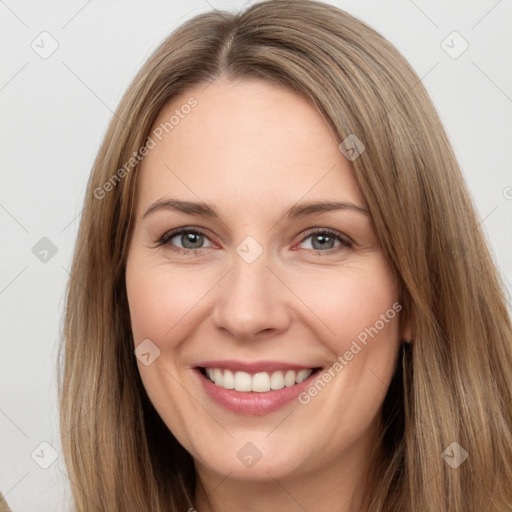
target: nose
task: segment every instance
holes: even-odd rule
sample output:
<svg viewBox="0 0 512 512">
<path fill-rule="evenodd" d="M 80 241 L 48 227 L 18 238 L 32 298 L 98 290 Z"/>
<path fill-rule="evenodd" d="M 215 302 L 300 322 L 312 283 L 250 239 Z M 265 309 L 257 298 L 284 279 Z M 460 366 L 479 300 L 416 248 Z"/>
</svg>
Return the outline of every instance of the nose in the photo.
<svg viewBox="0 0 512 512">
<path fill-rule="evenodd" d="M 250 341 L 284 332 L 288 327 L 291 321 L 290 314 L 291 308 L 289 302 L 291 293 L 277 276 L 276 270 L 270 268 L 270 262 L 265 250 L 259 257 L 250 264 L 235 252 L 233 258 L 233 267 L 226 277 L 216 287 L 216 303 L 213 315 L 213 322 L 216 327 L 240 341 Z"/>
</svg>

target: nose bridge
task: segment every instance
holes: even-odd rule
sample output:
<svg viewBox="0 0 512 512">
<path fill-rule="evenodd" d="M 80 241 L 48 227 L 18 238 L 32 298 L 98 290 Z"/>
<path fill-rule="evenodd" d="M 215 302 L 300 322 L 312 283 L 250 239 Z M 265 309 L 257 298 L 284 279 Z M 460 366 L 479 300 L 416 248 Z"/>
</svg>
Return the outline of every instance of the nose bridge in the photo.
<svg viewBox="0 0 512 512">
<path fill-rule="evenodd" d="M 271 273 L 268 268 L 271 263 L 269 256 L 268 251 L 262 250 L 260 254 L 256 254 L 254 248 L 246 243 L 239 245 L 233 258 L 233 269 L 231 273 L 231 282 L 232 296 L 237 295 L 240 299 L 246 296 L 251 297 L 255 300 L 261 299 L 264 296 L 268 295 L 270 283 L 269 277 Z"/>
<path fill-rule="evenodd" d="M 221 284 L 218 294 L 218 300 L 215 308 L 214 321 L 218 328 L 222 327 L 229 331 L 237 338 L 249 338 L 261 331 L 270 329 L 279 330 L 285 328 L 289 321 L 286 305 L 286 294 L 283 286 L 268 268 L 272 265 L 270 254 L 255 240 L 248 237 L 237 246 L 233 256 L 233 267 Z"/>
</svg>

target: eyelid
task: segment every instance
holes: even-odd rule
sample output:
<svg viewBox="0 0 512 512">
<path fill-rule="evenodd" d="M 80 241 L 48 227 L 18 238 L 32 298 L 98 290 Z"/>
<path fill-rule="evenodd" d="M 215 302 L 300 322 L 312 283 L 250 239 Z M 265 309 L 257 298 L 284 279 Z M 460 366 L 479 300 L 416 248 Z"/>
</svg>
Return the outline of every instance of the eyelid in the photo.
<svg viewBox="0 0 512 512">
<path fill-rule="evenodd" d="M 325 233 L 331 235 L 340 239 L 352 245 L 354 244 L 353 240 L 348 236 L 344 233 L 332 228 L 322 227 L 314 227 L 309 230 L 306 233 L 303 237 L 301 241 L 303 241 L 313 235 L 318 234 L 323 234 Z"/>
</svg>

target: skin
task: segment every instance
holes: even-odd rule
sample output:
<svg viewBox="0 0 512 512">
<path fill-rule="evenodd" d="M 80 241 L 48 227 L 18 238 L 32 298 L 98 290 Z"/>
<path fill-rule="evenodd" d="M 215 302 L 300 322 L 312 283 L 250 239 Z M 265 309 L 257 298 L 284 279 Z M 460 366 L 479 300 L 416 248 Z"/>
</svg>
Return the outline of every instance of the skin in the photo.
<svg viewBox="0 0 512 512">
<path fill-rule="evenodd" d="M 161 353 L 148 367 L 137 361 L 148 396 L 170 430 L 193 457 L 200 484 L 196 491 L 196 509 L 200 512 L 213 510 L 236 511 L 354 510 L 365 492 L 364 479 L 379 428 L 379 412 L 393 373 L 398 349 L 407 332 L 399 333 L 399 313 L 305 406 L 295 400 L 281 410 L 259 416 L 244 416 L 221 408 L 206 395 L 192 369 L 200 361 L 216 359 L 273 360 L 328 368 L 349 349 L 353 340 L 398 301 L 398 286 L 379 244 L 370 216 L 348 209 L 318 213 L 289 221 L 281 213 L 291 205 L 327 200 L 345 201 L 367 208 L 348 161 L 326 123 L 311 105 L 294 93 L 261 80 L 228 81 L 222 78 L 205 88 L 204 84 L 181 94 L 163 109 L 154 127 L 165 121 L 192 96 L 199 102 L 145 157 L 140 168 L 134 227 L 127 256 L 126 283 L 135 346 L 149 338 Z M 161 209 L 142 217 L 155 200 L 170 198 L 215 204 L 221 219 Z M 187 245 L 187 238 L 178 234 L 159 247 L 157 240 L 174 228 L 201 228 L 207 236 Z M 250 265 L 235 250 L 248 235 L 255 239 L 264 252 Z M 350 248 L 337 239 L 319 244 L 311 228 L 330 228 L 353 241 Z M 249 441 L 263 454 L 255 465 L 246 468 L 236 454 Z"/>
</svg>

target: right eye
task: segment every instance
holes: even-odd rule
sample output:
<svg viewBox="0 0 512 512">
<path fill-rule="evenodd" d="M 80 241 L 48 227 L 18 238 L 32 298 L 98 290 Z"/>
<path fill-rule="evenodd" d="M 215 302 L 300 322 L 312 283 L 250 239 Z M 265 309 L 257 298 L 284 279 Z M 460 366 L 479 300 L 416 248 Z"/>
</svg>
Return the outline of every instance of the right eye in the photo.
<svg viewBox="0 0 512 512">
<path fill-rule="evenodd" d="M 188 228 L 178 228 L 169 232 L 167 232 L 162 236 L 158 242 L 158 246 L 164 246 L 170 250 L 179 252 L 183 254 L 196 255 L 200 252 L 214 245 L 213 244 L 207 247 L 201 247 L 205 240 L 209 240 L 206 235 L 206 234 L 196 228 Z M 182 246 L 176 244 L 178 243 Z"/>
</svg>

